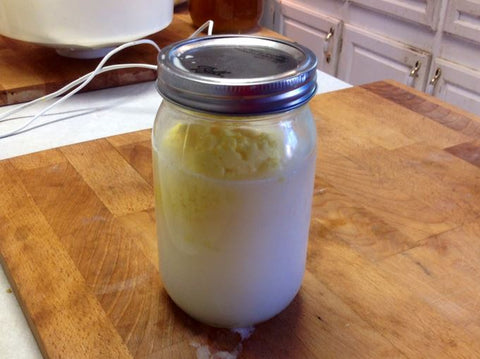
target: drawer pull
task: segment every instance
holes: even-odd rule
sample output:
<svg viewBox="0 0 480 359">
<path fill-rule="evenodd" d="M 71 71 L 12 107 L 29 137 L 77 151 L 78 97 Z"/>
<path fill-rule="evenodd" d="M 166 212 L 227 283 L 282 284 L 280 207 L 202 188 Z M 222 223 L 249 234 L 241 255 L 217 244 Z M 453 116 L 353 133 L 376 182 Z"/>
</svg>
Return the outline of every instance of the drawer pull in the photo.
<svg viewBox="0 0 480 359">
<path fill-rule="evenodd" d="M 331 53 L 330 49 L 331 45 L 330 43 L 332 38 L 334 34 L 334 30 L 333 27 L 331 27 L 325 37 L 324 45 L 324 49 L 323 49 L 325 57 L 325 61 L 328 63 L 332 62 L 331 61 Z"/>
<path fill-rule="evenodd" d="M 410 77 L 418 77 L 418 73 L 421 67 L 421 63 L 420 61 L 416 61 L 415 65 L 412 68 L 409 74 Z"/>
<path fill-rule="evenodd" d="M 434 89 L 442 73 L 440 68 L 437 68 L 433 76 L 429 82 L 426 89 L 426 93 L 430 95 L 434 95 Z"/>
<path fill-rule="evenodd" d="M 441 76 L 441 69 L 439 68 L 438 67 L 435 71 L 434 75 L 430 81 L 430 85 L 435 86 L 435 85 L 438 81 Z"/>
</svg>

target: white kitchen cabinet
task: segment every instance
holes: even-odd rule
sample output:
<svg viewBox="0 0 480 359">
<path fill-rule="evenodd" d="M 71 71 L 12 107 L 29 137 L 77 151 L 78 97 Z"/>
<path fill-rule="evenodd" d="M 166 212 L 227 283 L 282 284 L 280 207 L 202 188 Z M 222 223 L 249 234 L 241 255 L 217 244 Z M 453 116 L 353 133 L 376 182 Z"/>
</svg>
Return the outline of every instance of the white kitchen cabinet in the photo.
<svg viewBox="0 0 480 359">
<path fill-rule="evenodd" d="M 458 36 L 464 38 L 475 41 L 480 41 L 480 0 L 449 0 L 445 21 L 444 31 Z M 479 66 L 480 64 L 480 54 L 479 56 Z"/>
<path fill-rule="evenodd" d="M 439 76 L 434 87 L 428 86 L 426 91 L 450 103 L 456 105 L 466 110 L 480 115 L 480 0 L 449 0 L 447 4 L 442 35 L 430 71 L 430 79 L 438 72 Z"/>
<path fill-rule="evenodd" d="M 427 87 L 427 92 L 447 102 L 468 110 L 474 113 L 480 114 L 480 72 L 437 57 L 433 62 L 430 76 L 432 80 L 436 75 L 438 79 L 434 80 L 432 85 L 430 82 Z"/>
<path fill-rule="evenodd" d="M 436 29 L 437 25 L 441 1 L 435 0 L 358 0 L 350 0 L 351 2 L 356 3 L 369 8 L 374 11 L 378 11 L 396 16 L 409 21 L 427 25 L 432 29 Z"/>
<path fill-rule="evenodd" d="M 280 32 L 279 25 L 281 13 L 279 0 L 263 0 L 263 8 L 262 15 L 260 19 L 260 23 L 265 27 L 269 28 L 275 31 Z"/>
<path fill-rule="evenodd" d="M 282 14 L 279 26 L 279 31 L 288 37 L 300 43 L 305 44 L 314 52 L 318 60 L 318 68 L 327 73 L 332 75 L 336 74 L 338 60 L 339 44 L 342 23 L 339 19 L 329 16 L 324 15 L 316 10 L 307 11 L 307 8 L 298 5 L 290 1 L 284 0 L 281 4 L 281 12 Z"/>
<path fill-rule="evenodd" d="M 385 79 L 393 79 L 423 91 L 427 91 L 448 102 L 480 115 L 480 102 L 478 85 L 480 81 L 480 0 L 266 0 L 278 4 L 276 12 L 278 17 L 276 30 L 311 48 L 319 58 L 319 68 L 347 82 L 355 85 Z M 325 39 L 331 27 L 334 33 L 333 41 L 325 48 Z M 438 69 L 439 76 L 434 87 L 427 85 Z M 326 53 L 330 54 L 330 64 L 326 60 Z"/>
<path fill-rule="evenodd" d="M 343 37 L 342 53 L 340 59 L 338 70 L 338 77 L 343 80 L 354 85 L 359 85 L 374 81 L 386 79 L 392 79 L 408 85 L 420 90 L 424 89 L 425 84 L 431 59 L 431 55 L 424 51 L 407 46 L 403 43 L 386 38 L 351 25 L 346 24 L 343 30 Z"/>
</svg>

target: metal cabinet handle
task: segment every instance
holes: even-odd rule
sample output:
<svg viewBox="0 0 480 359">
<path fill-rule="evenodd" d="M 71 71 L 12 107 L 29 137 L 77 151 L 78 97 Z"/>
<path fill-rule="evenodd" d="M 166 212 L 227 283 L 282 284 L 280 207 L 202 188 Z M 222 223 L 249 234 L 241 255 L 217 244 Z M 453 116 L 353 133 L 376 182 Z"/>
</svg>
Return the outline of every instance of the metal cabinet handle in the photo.
<svg viewBox="0 0 480 359">
<path fill-rule="evenodd" d="M 330 44 L 332 38 L 334 34 L 334 29 L 332 26 L 329 30 L 329 31 L 325 37 L 324 46 L 324 51 L 325 59 L 327 63 L 330 63 L 331 59 Z"/>
<path fill-rule="evenodd" d="M 430 81 L 429 84 L 433 86 L 435 86 L 441 76 L 442 73 L 440 68 L 437 68 L 435 71 L 434 75 Z"/>
<path fill-rule="evenodd" d="M 409 73 L 409 77 L 407 80 L 407 85 L 411 87 L 415 87 L 415 80 L 419 75 L 418 73 L 420 69 L 422 64 L 421 63 L 419 60 L 417 60 L 411 69 Z"/>
<path fill-rule="evenodd" d="M 325 38 L 326 43 L 327 42 L 333 37 L 334 33 L 334 29 L 331 27 Z"/>
<path fill-rule="evenodd" d="M 410 77 L 418 77 L 418 73 L 421 67 L 421 63 L 420 61 L 416 61 L 416 62 L 412 68 L 409 74 Z"/>
<path fill-rule="evenodd" d="M 440 68 L 436 68 L 435 72 L 433 76 L 429 82 L 426 89 L 427 94 L 432 95 L 433 95 L 434 90 L 435 86 L 440 78 L 442 73 Z"/>
</svg>

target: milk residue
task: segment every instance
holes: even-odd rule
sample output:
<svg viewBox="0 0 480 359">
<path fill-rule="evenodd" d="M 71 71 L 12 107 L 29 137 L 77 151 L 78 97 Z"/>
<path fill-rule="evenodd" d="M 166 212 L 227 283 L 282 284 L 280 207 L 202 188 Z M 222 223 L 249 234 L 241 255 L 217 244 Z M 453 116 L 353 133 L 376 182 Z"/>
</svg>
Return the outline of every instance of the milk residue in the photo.
<svg viewBox="0 0 480 359">
<path fill-rule="evenodd" d="M 196 355 L 197 359 L 236 359 L 242 351 L 243 347 L 243 341 L 249 338 L 253 333 L 255 329 L 252 325 L 251 327 L 241 328 L 237 328 L 231 329 L 231 331 L 240 335 L 241 339 L 240 341 L 232 351 L 214 351 L 206 344 L 202 344 L 195 342 L 191 342 L 192 347 L 196 348 Z"/>
</svg>

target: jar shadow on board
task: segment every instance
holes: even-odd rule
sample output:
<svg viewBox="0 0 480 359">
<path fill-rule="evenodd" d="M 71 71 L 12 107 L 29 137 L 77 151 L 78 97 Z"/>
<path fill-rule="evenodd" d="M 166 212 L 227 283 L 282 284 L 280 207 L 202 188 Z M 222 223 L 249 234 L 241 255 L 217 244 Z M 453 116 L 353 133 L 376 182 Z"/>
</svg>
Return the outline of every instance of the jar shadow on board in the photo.
<svg viewBox="0 0 480 359">
<path fill-rule="evenodd" d="M 195 26 L 199 27 L 210 19 L 214 21 L 213 33 L 245 33 L 250 32 L 256 29 L 262 14 L 263 8 L 263 0 L 189 0 L 189 9 L 190 15 Z"/>
<path fill-rule="evenodd" d="M 213 353 L 220 351 L 234 352 L 238 351 L 239 345 L 243 343 L 244 337 L 238 331 L 221 328 L 207 327 L 203 324 L 193 319 L 180 309 L 171 299 L 166 292 L 162 291 L 161 295 L 162 299 L 172 316 L 175 326 L 181 328 L 181 331 L 187 333 L 191 336 L 196 338 L 196 342 L 200 344 L 207 344 Z M 285 348 L 288 348 L 290 353 L 304 353 L 301 342 L 293 333 L 297 332 L 301 325 L 302 312 L 304 314 L 306 303 L 306 299 L 301 291 L 288 306 L 288 307 L 273 319 L 262 324 L 260 329 L 264 333 L 268 333 L 270 337 L 274 338 L 275 342 L 280 344 L 269 347 L 271 358 L 279 358 L 285 356 Z M 262 357 L 260 353 L 265 353 L 265 343 L 261 340 L 249 341 L 248 346 L 244 348 L 246 352 L 255 357 Z M 323 319 L 317 314 L 317 320 L 323 321 Z M 199 333 L 203 333 L 206 335 L 198 336 Z M 250 331 L 252 327 L 245 328 Z"/>
<path fill-rule="evenodd" d="M 303 46 L 278 39 L 240 35 L 218 35 L 185 40 L 162 49 L 158 59 L 157 87 L 163 98 L 152 131 L 155 203 L 161 276 L 167 293 L 179 307 L 193 318 L 212 326 L 229 328 L 250 326 L 273 317 L 287 307 L 295 297 L 301 285 L 305 269 L 316 156 L 316 138 L 315 124 L 308 103 L 316 90 L 316 59 L 313 53 Z"/>
</svg>

